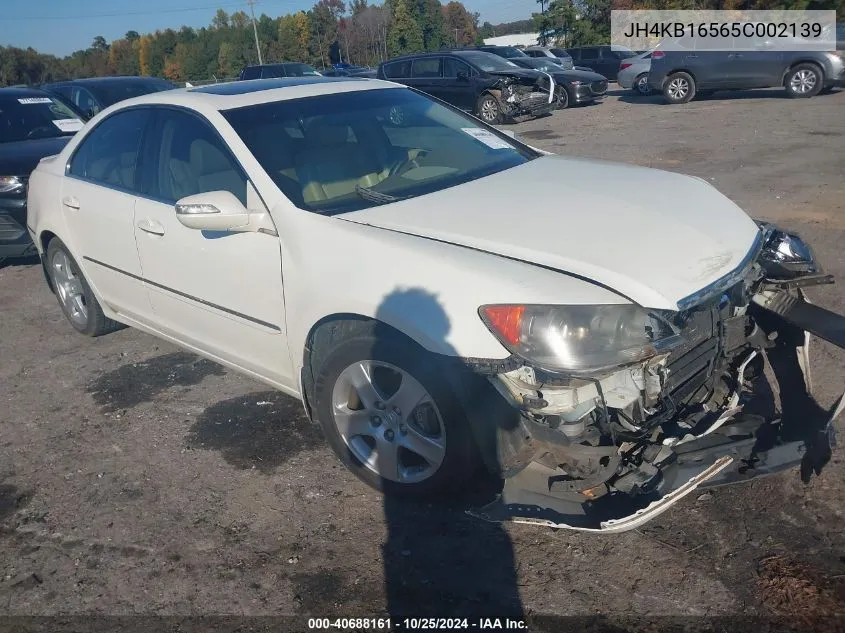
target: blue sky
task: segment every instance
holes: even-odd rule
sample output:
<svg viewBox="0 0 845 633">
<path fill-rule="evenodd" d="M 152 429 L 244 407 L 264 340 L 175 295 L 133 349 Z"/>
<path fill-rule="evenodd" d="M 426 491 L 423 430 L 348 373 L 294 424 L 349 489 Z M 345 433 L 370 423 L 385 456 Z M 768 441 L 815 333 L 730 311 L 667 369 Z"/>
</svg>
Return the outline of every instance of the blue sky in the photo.
<svg viewBox="0 0 845 633">
<path fill-rule="evenodd" d="M 90 0 L 84 3 L 79 0 L 0 0 L 2 14 L 0 18 L 0 45 L 23 47 L 31 46 L 41 52 L 65 55 L 75 50 L 88 47 L 95 35 L 102 35 L 109 41 L 121 37 L 129 30 L 145 33 L 169 27 L 176 28 L 186 24 L 195 27 L 207 26 L 218 7 L 230 12 L 248 9 L 245 0 L 148 0 Z M 535 0 L 462 0 L 469 10 L 481 13 L 482 19 L 497 23 L 528 18 L 537 6 Z M 256 0 L 256 13 L 262 12 L 272 17 L 309 8 L 316 0 Z"/>
</svg>

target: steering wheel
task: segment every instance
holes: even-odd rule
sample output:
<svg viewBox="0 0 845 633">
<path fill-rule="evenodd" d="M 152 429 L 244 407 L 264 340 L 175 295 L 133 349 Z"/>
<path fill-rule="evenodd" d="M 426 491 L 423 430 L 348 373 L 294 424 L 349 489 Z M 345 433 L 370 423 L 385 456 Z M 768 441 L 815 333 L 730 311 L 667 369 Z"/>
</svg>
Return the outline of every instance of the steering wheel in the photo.
<svg viewBox="0 0 845 633">
<path fill-rule="evenodd" d="M 386 179 L 403 174 L 413 168 L 421 168 L 417 160 L 424 157 L 428 154 L 427 150 L 421 149 L 416 149 L 412 150 L 409 150 L 407 158 L 397 160 L 390 168 Z M 412 156 L 411 152 L 415 152 Z"/>
</svg>

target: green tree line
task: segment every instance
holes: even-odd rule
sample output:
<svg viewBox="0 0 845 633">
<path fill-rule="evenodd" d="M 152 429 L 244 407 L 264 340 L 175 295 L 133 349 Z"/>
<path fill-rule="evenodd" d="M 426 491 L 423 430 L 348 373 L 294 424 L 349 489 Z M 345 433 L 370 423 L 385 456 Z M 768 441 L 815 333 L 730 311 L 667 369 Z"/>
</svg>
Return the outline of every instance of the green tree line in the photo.
<svg viewBox="0 0 845 633">
<path fill-rule="evenodd" d="M 403 54 L 479 42 L 479 15 L 468 11 L 461 1 L 454 0 L 444 4 L 439 0 L 384 0 L 382 4 L 371 4 L 366 0 L 319 0 L 310 10 L 273 17 L 263 14 L 255 20 L 263 62 L 301 61 L 321 67 L 340 61 L 362 65 L 374 65 L 385 59 Z M 35 84 L 62 79 L 114 75 L 146 75 L 163 77 L 175 81 L 195 81 L 235 77 L 245 65 L 258 63 L 252 21 L 242 10 L 230 14 L 219 8 L 209 26 L 196 29 L 186 26 L 143 34 L 130 30 L 121 38 L 108 43 L 103 36 L 95 36 L 90 47 L 62 58 L 41 53 L 31 48 L 0 47 L 0 85 Z"/>
<path fill-rule="evenodd" d="M 535 0 L 541 7 L 541 11 L 533 14 L 534 30 L 543 34 L 548 43 L 554 43 L 564 46 L 579 46 L 610 43 L 610 18 L 612 9 L 659 10 L 836 10 L 839 22 L 845 20 L 845 0 Z"/>
</svg>

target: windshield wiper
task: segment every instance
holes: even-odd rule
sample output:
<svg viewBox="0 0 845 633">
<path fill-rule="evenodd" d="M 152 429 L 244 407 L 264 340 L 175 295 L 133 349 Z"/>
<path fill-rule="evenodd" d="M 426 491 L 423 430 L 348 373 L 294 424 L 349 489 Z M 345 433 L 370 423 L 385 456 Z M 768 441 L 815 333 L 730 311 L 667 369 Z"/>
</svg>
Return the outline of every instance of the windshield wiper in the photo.
<svg viewBox="0 0 845 633">
<path fill-rule="evenodd" d="M 366 187 L 361 187 L 360 185 L 356 185 L 355 190 L 356 194 L 363 199 L 381 204 L 384 204 L 400 200 L 403 198 L 387 194 L 378 192 Z"/>
</svg>

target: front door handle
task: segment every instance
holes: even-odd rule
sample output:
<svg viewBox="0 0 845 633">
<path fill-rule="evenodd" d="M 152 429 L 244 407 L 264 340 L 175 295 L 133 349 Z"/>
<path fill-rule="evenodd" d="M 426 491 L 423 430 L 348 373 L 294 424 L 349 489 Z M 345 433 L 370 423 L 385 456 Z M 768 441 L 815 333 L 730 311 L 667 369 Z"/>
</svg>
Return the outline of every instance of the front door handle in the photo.
<svg viewBox="0 0 845 633">
<path fill-rule="evenodd" d="M 689 60 L 694 59 L 698 59 L 698 55 L 694 54 L 690 54 L 685 57 L 685 59 Z"/>
<path fill-rule="evenodd" d="M 165 233 L 164 227 L 157 221 L 148 218 L 142 220 L 137 223 L 137 227 L 141 230 L 150 234 L 159 236 L 163 236 Z"/>
<path fill-rule="evenodd" d="M 80 206 L 79 200 L 72 196 L 67 196 L 62 199 L 62 204 L 67 207 L 72 209 L 79 210 Z"/>
<path fill-rule="evenodd" d="M 743 57 L 742 53 L 731 53 L 733 54 L 729 54 L 728 57 L 730 59 L 734 59 L 741 58 Z"/>
</svg>

